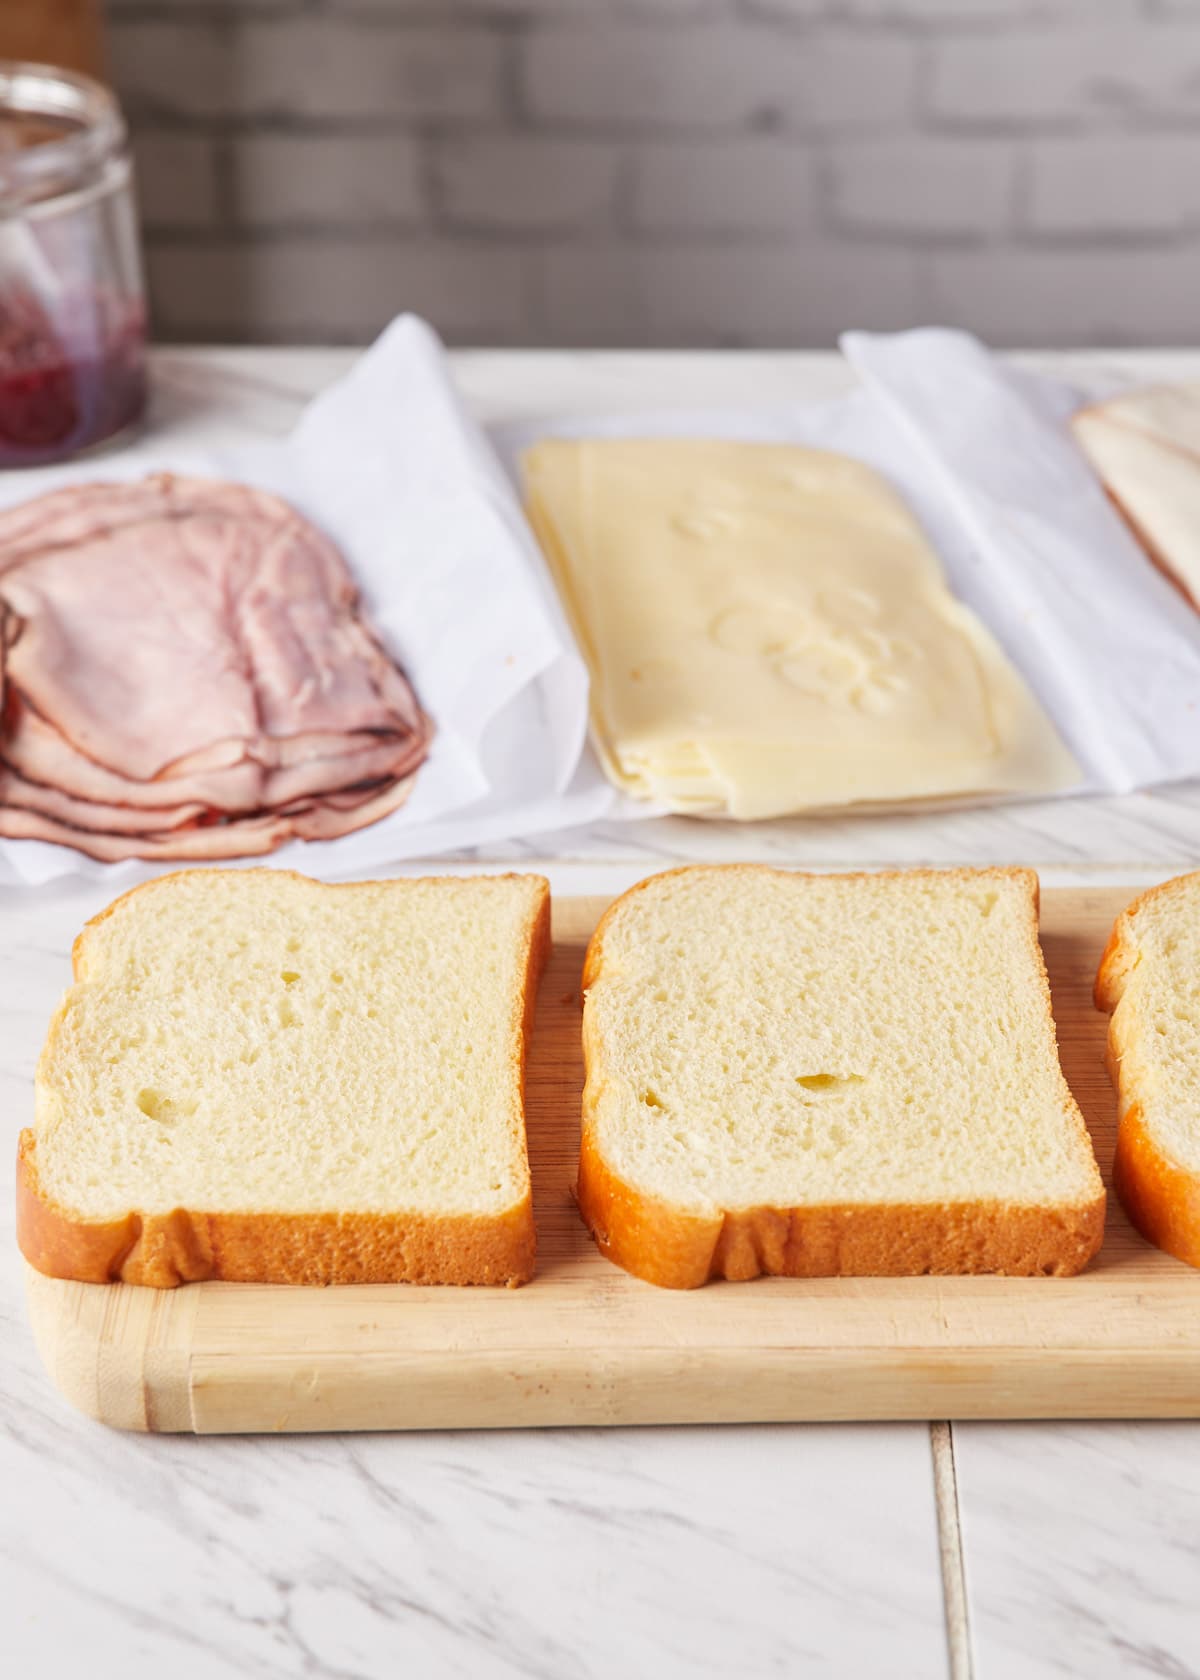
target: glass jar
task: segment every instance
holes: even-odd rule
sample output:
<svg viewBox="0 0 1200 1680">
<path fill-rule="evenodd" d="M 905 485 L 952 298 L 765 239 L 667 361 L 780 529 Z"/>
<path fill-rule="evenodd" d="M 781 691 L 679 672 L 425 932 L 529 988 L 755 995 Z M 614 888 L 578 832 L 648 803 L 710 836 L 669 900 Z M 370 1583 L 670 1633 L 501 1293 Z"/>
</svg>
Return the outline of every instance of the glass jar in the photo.
<svg viewBox="0 0 1200 1680">
<path fill-rule="evenodd" d="M 0 61 L 0 466 L 28 466 L 61 459 L 114 437 L 141 417 L 146 395 L 146 313 L 126 126 L 112 94 L 89 78 L 42 65 Z"/>
</svg>

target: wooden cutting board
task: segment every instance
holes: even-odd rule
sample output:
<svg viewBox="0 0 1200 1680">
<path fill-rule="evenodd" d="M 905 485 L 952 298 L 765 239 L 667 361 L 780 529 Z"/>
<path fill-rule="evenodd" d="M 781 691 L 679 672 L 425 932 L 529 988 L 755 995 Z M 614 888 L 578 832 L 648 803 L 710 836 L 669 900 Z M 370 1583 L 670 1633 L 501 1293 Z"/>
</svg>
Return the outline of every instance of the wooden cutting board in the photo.
<svg viewBox="0 0 1200 1680">
<path fill-rule="evenodd" d="M 63 1283 L 28 1272 L 30 1311 L 39 1348 L 54 1379 L 76 1406 L 109 1424 L 137 1430 L 223 1432 L 846 1419 L 1200 1416 L 1200 1274 L 1143 1243 L 1111 1198 L 1105 1248 L 1087 1272 L 1075 1279 L 964 1278 L 761 1280 L 677 1293 L 642 1284 L 599 1257 L 572 1203 L 582 1082 L 579 987 L 583 950 L 604 901 L 568 898 L 555 903 L 555 952 L 542 988 L 528 1072 L 527 1111 L 540 1250 L 538 1278 L 521 1290 L 376 1286 L 312 1289 L 205 1283 L 170 1291 Z M 1114 1105 L 1103 1063 L 1106 1020 L 1091 1005 L 1092 978 L 1114 915 L 1134 895 L 1127 889 L 1045 891 L 1042 930 L 1065 1072 L 1088 1121 L 1107 1181 L 1114 1136 Z"/>
</svg>

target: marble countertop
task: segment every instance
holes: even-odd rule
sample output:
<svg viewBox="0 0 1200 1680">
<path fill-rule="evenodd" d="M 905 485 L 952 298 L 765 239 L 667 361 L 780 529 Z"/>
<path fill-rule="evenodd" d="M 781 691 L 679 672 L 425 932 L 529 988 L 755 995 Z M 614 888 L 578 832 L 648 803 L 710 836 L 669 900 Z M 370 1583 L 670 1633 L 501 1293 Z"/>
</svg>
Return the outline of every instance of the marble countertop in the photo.
<svg viewBox="0 0 1200 1680">
<path fill-rule="evenodd" d="M 32 895 L 0 890 L 0 1082 L 11 1136 L 0 1149 L 0 1590 L 6 1671 L 48 1680 L 85 1670 L 91 1680 L 291 1676 L 597 1680 L 613 1671 L 662 1677 L 885 1673 L 894 1677 L 1198 1676 L 1200 1623 L 1194 1608 L 1200 1551 L 1200 1425 L 1168 1423 L 869 1425 L 220 1439 L 120 1436 L 75 1416 L 49 1386 L 29 1338 L 12 1229 L 11 1162 L 46 1021 L 67 978 L 71 937 L 110 894 L 95 883 L 76 881 Z M 596 828 L 463 855 L 455 868 L 537 858 L 558 892 L 615 892 L 668 861 L 741 857 L 814 865 L 1015 861 L 1039 866 L 1046 882 L 1159 880 L 1200 860 L 1200 784 L 1123 798 L 1066 800 L 951 814 L 788 821 L 751 828 L 673 820 Z M 501 351 L 455 355 L 461 389 L 484 420 L 660 405 L 761 405 L 835 393 L 846 380 L 837 357 L 805 354 L 631 354 Z M 304 400 L 350 362 L 349 351 L 175 350 L 158 353 L 153 424 L 184 439 L 220 441 L 284 431 Z M 1145 377 L 1200 375 L 1200 353 L 1030 358 L 1087 386 L 1117 371 Z"/>
</svg>

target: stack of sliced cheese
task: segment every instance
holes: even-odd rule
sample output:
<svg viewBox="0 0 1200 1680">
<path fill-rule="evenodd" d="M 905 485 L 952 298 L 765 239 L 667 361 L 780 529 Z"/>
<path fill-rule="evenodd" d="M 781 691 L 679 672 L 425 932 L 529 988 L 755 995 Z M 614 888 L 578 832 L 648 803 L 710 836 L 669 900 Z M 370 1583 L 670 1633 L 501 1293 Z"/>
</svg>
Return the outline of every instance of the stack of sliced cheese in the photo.
<svg viewBox="0 0 1200 1680">
<path fill-rule="evenodd" d="M 853 459 L 806 448 L 709 440 L 543 440 L 524 457 L 528 507 L 591 671 L 593 736 L 611 778 L 628 793 L 680 811 L 754 819 L 857 802 L 898 801 L 1011 791 L 1042 792 L 1074 785 L 1080 773 L 1048 720 L 986 629 L 949 592 L 938 560 L 909 511 L 872 471 Z"/>
</svg>

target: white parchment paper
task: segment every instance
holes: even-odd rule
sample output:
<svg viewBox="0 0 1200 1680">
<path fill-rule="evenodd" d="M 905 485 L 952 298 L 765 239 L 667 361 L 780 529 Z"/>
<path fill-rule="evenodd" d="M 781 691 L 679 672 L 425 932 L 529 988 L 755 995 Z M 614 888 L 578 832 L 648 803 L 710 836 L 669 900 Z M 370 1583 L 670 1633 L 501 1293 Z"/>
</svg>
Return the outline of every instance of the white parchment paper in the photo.
<svg viewBox="0 0 1200 1680">
<path fill-rule="evenodd" d="M 611 792 L 592 756 L 585 756 L 587 678 L 518 502 L 493 452 L 457 397 L 437 335 L 415 317 L 400 317 L 342 379 L 312 402 L 289 437 L 279 444 L 185 453 L 158 446 L 152 433 L 118 455 L 0 480 L 0 506 L 73 482 L 137 478 L 162 469 L 246 481 L 281 494 L 327 532 L 344 552 L 373 618 L 438 726 L 431 753 L 404 808 L 369 828 L 331 842 L 291 843 L 265 861 L 319 875 L 345 874 L 410 858 L 591 820 L 611 807 Z M 0 840 L 0 883 L 38 884 L 72 873 L 126 882 L 161 871 L 164 865 L 97 863 L 67 848 L 38 842 Z"/>
<path fill-rule="evenodd" d="M 860 458 L 890 480 L 916 513 L 942 558 L 952 590 L 987 623 L 1060 730 L 1085 774 L 1078 792 L 1123 792 L 1200 775 L 1200 617 L 1149 561 L 1113 508 L 1066 426 L 1077 393 L 1002 362 L 970 335 L 939 328 L 890 335 L 846 334 L 840 345 L 860 384 L 842 400 L 757 411 L 662 411 L 529 422 L 492 429 L 493 439 L 511 475 L 517 475 L 520 451 L 540 436 L 714 436 L 825 447 Z"/>
<path fill-rule="evenodd" d="M 754 411 L 677 411 L 543 419 L 481 432 L 456 396 L 440 342 L 425 323 L 404 315 L 341 380 L 309 405 L 290 437 L 278 444 L 186 453 L 157 444 L 152 434 L 111 458 L 0 479 L 0 507 L 65 483 L 138 477 L 162 469 L 249 481 L 279 493 L 323 527 L 342 548 L 378 624 L 439 728 L 406 808 L 359 833 L 329 842 L 293 843 L 264 860 L 329 878 L 485 843 L 657 812 L 612 790 L 586 742 L 587 677 L 516 494 L 520 449 L 546 435 L 713 436 L 803 443 L 856 455 L 886 476 L 913 507 L 942 557 L 952 589 L 986 621 L 1061 730 L 1085 773 L 1082 791 L 1123 791 L 1200 775 L 1200 618 L 1151 565 L 1112 508 L 1065 426 L 1076 393 L 1008 366 L 966 334 L 935 329 L 892 335 L 846 334 L 841 345 L 860 386 L 843 400 Z M 39 884 L 70 874 L 111 879 L 116 887 L 171 866 L 97 863 L 63 847 L 0 840 L 0 884 Z"/>
</svg>

